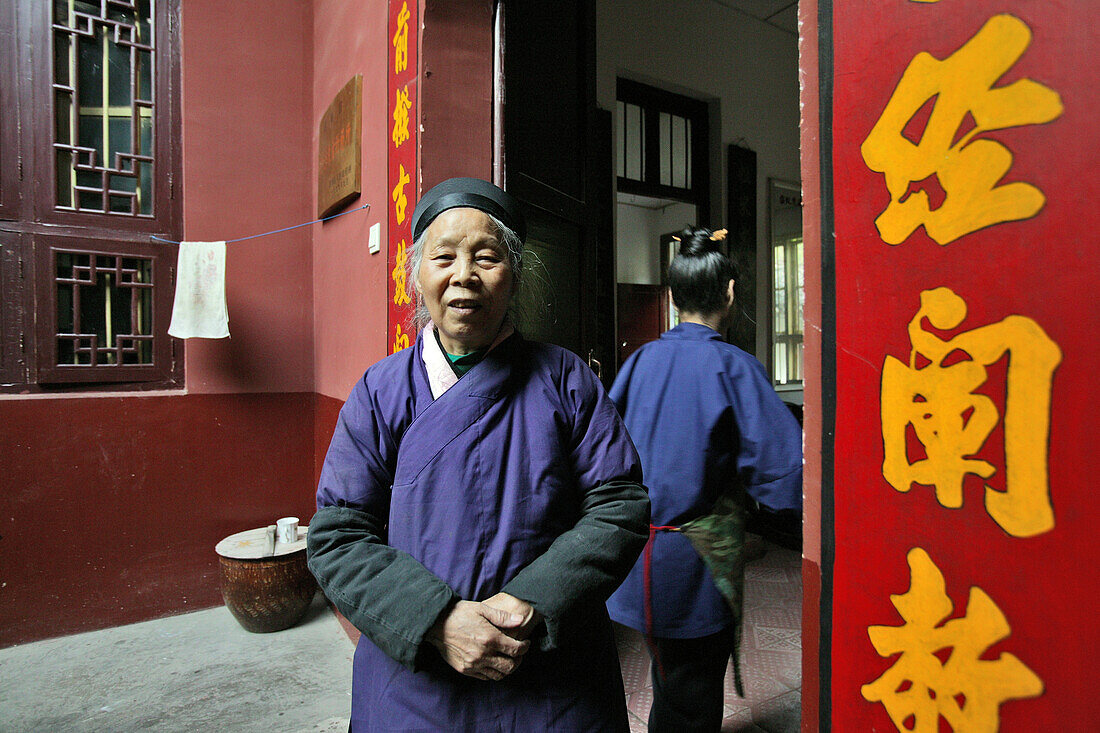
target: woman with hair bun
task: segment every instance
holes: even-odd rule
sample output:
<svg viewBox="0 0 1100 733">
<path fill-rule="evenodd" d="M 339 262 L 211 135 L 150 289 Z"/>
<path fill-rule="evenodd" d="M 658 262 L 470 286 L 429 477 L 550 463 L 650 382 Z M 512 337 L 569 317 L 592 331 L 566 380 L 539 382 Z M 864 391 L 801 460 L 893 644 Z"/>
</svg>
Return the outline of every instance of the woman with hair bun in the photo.
<svg viewBox="0 0 1100 733">
<path fill-rule="evenodd" d="M 610 393 L 638 450 L 651 502 L 651 523 L 648 544 L 626 580 L 607 602 L 611 619 L 646 634 L 652 660 L 653 702 L 649 719 L 649 731 L 720 731 L 723 715 L 723 683 L 729 657 L 733 655 L 736 688 L 742 695 L 738 659 L 744 560 L 744 528 L 747 509 L 754 500 L 774 510 L 801 509 L 802 459 L 800 426 L 776 393 L 760 362 L 722 338 L 735 298 L 736 269 L 720 247 L 726 231 L 687 227 L 681 234 L 679 252 L 669 267 L 668 280 L 681 323 L 634 353 L 621 368 Z"/>
</svg>

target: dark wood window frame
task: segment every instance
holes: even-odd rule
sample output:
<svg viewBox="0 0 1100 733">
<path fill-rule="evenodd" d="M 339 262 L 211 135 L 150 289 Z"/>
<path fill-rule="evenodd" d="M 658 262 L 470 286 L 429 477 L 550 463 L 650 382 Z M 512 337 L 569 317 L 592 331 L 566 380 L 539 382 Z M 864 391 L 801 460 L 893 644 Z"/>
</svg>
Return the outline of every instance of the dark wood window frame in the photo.
<svg viewBox="0 0 1100 733">
<path fill-rule="evenodd" d="M 15 83 L 17 63 L 15 56 L 18 43 L 15 33 L 16 6 L 14 2 L 2 2 L 0 6 L 0 81 L 0 111 L 0 160 L 3 164 L 0 168 L 0 219 L 14 218 L 17 213 L 19 179 L 22 172 L 22 160 L 18 152 L 18 133 L 20 118 L 20 105 Z"/>
<path fill-rule="evenodd" d="M 154 208 L 148 217 L 57 208 L 57 167 L 55 149 L 54 2 L 18 0 L 0 7 L 0 105 L 17 113 L 0 116 L 0 288 L 0 392 L 36 392 L 163 389 L 183 386 L 182 342 L 167 335 L 171 312 L 177 246 L 152 240 L 151 235 L 175 241 L 181 232 L 179 10 L 180 0 L 156 0 L 153 98 L 156 108 L 152 140 Z M 152 276 L 152 364 L 71 365 L 57 363 L 59 324 L 55 254 L 58 250 L 148 260 Z"/>
<path fill-rule="evenodd" d="M 621 176 L 617 177 L 617 190 L 622 193 L 682 201 L 696 205 L 698 222 L 709 221 L 710 201 L 709 110 L 707 102 L 664 90 L 625 78 L 617 78 L 616 101 L 640 107 L 644 118 L 644 168 L 641 181 Z M 690 160 L 692 183 L 690 189 L 660 184 L 660 135 L 659 117 L 662 112 L 690 120 L 692 127 L 692 152 Z"/>
</svg>

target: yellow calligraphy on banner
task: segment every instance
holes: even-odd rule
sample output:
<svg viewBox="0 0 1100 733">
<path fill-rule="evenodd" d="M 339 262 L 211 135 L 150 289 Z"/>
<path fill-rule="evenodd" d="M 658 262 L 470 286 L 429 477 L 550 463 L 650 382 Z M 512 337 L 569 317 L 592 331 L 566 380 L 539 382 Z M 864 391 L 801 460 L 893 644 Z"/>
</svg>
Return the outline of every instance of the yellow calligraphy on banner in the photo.
<svg viewBox="0 0 1100 733">
<path fill-rule="evenodd" d="M 397 90 L 393 116 L 394 124 L 392 132 L 392 138 L 395 148 L 400 147 L 410 136 L 409 130 L 411 102 L 409 97 L 407 84 L 403 89 Z"/>
<path fill-rule="evenodd" d="M 923 51 L 911 60 L 884 111 L 860 149 L 869 169 L 884 174 L 891 201 L 875 222 L 884 243 L 901 244 L 922 224 L 931 239 L 942 245 L 993 224 L 1029 218 L 1037 214 L 1046 201 L 1043 193 L 1031 184 L 1019 182 L 997 185 L 1010 169 L 1014 157 L 1003 144 L 979 136 L 992 130 L 1045 123 L 1059 117 L 1064 109 L 1058 92 L 1027 78 L 993 89 L 993 85 L 1013 66 L 1030 44 L 1031 32 L 1027 25 L 1013 16 L 1001 14 L 989 19 L 979 32 L 947 59 L 942 61 Z M 917 144 L 906 136 L 905 128 L 931 99 L 935 103 Z M 942 204 L 932 210 L 928 192 L 918 185 L 935 175 L 944 193 Z"/>
<path fill-rule="evenodd" d="M 994 659 L 982 659 L 991 647 L 1009 637 L 1012 631 L 1003 612 L 981 588 L 971 586 L 965 616 L 949 619 L 955 607 L 946 592 L 944 576 L 923 548 L 915 547 L 907 555 L 912 584 L 906 594 L 891 595 L 891 601 L 906 624 L 902 626 L 870 626 L 867 633 L 877 653 L 886 659 L 900 654 L 890 668 L 876 680 L 861 687 L 862 696 L 868 701 L 882 703 L 898 730 L 908 733 L 937 733 L 941 715 L 954 731 L 973 733 L 993 733 L 999 729 L 999 707 L 1009 700 L 1035 697 L 1044 693 L 1043 681 L 1016 657 L 1004 651 Z M 950 650 L 946 659 L 936 653 Z"/>
<path fill-rule="evenodd" d="M 924 319 L 941 331 L 956 329 L 967 316 L 967 304 L 950 289 L 943 287 L 921 292 L 921 307 L 907 326 L 912 349 L 907 364 L 888 355 L 882 369 L 881 412 L 884 449 L 883 477 L 898 491 L 908 492 L 913 482 L 934 487 L 937 499 L 943 507 L 956 508 L 963 506 L 963 482 L 968 473 L 988 480 L 997 470 L 991 463 L 974 458 L 1001 418 L 992 399 L 975 391 L 988 380 L 988 368 L 1008 354 L 1004 425 L 1005 492 L 985 486 L 985 507 L 990 515 L 1010 536 L 1030 537 L 1050 530 L 1055 525 L 1048 480 L 1048 444 L 1053 373 L 1063 357 L 1060 349 L 1032 319 L 1016 315 L 945 340 L 923 329 Z M 907 451 L 906 431 L 911 425 L 927 456 L 910 463 Z M 918 367 L 918 356 L 931 363 Z M 945 363 L 961 354 L 964 359 Z"/>
<path fill-rule="evenodd" d="M 392 44 L 395 50 L 394 57 L 394 73 L 398 74 L 405 71 L 408 65 L 408 42 L 409 30 L 408 21 L 411 15 L 408 9 L 407 1 L 402 6 L 397 17 L 397 29 L 392 40 Z"/>
<path fill-rule="evenodd" d="M 402 332 L 401 324 L 397 324 L 396 327 L 392 353 L 396 353 L 410 345 L 409 335 Z"/>
<path fill-rule="evenodd" d="M 397 184 L 394 188 L 391 195 L 394 202 L 394 207 L 397 223 L 402 224 L 405 220 L 408 201 L 404 188 L 411 180 L 409 175 L 404 168 L 403 164 L 399 164 L 399 175 Z"/>
<path fill-rule="evenodd" d="M 394 304 L 400 306 L 410 303 L 410 297 L 407 291 L 407 277 L 406 268 L 407 262 L 406 243 L 403 238 L 399 243 L 396 252 L 395 265 L 391 273 L 391 277 L 394 282 L 394 295 L 393 300 Z"/>
</svg>

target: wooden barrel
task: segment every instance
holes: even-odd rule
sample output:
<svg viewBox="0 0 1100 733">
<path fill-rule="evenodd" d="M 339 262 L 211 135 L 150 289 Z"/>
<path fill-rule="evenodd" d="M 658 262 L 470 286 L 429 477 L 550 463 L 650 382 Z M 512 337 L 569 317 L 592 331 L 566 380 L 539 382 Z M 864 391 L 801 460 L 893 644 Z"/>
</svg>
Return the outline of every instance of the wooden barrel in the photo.
<svg viewBox="0 0 1100 733">
<path fill-rule="evenodd" d="M 306 564 L 305 533 L 309 528 L 300 528 L 298 542 L 266 544 L 266 528 L 237 533 L 223 540 L 215 547 L 219 557 L 222 594 L 227 607 L 240 624 L 249 632 L 266 633 L 286 629 L 299 622 L 309 607 L 318 587 Z"/>
</svg>

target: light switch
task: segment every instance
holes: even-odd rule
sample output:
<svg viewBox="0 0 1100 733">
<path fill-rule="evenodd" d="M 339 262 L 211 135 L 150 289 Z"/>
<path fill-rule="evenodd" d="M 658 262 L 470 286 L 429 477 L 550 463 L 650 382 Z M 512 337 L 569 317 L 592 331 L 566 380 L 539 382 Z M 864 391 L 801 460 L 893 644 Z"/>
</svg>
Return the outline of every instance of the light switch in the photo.
<svg viewBox="0 0 1100 733">
<path fill-rule="evenodd" d="M 380 223 L 375 223 L 370 228 L 369 232 L 368 249 L 371 254 L 377 254 L 380 250 Z"/>
</svg>

